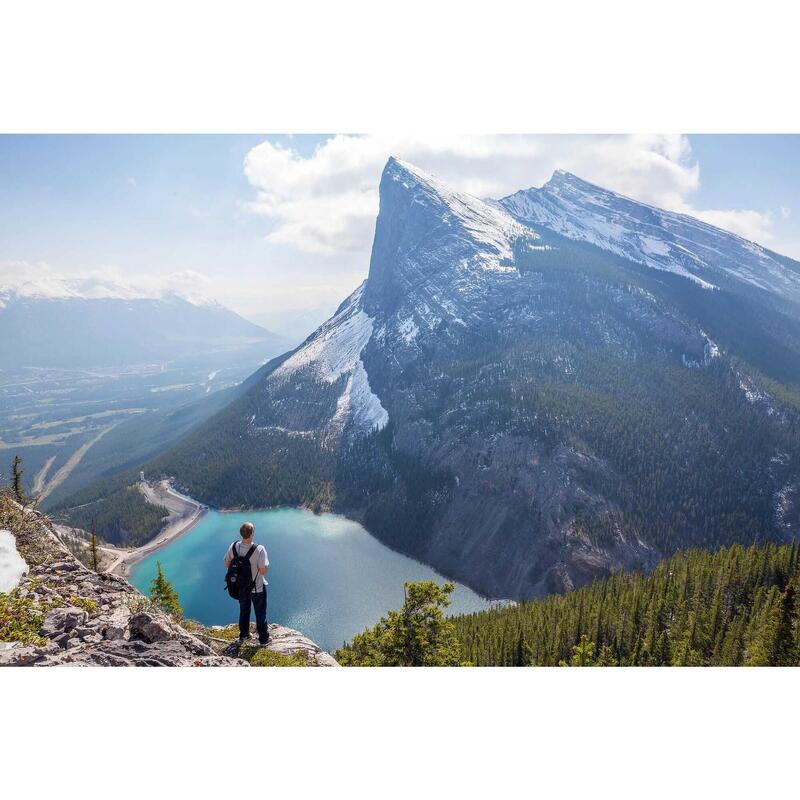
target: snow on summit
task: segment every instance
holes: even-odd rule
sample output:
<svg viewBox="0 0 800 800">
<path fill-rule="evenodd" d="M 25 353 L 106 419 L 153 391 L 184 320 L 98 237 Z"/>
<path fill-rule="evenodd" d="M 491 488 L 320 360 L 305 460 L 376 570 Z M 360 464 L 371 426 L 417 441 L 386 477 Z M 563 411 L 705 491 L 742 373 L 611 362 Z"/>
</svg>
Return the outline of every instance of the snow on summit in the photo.
<svg viewBox="0 0 800 800">
<path fill-rule="evenodd" d="M 544 186 L 519 191 L 499 201 L 500 205 L 518 220 L 544 228 L 571 239 L 584 241 L 649 267 L 681 275 L 707 288 L 714 288 L 722 281 L 736 280 L 772 292 L 800 299 L 800 265 L 741 237 L 686 215 L 667 211 L 634 200 L 587 182 L 563 170 L 557 170 Z"/>
<path fill-rule="evenodd" d="M 513 258 L 512 243 L 517 238 L 535 238 L 536 234 L 518 222 L 503 209 L 489 204 L 468 194 L 454 190 L 437 178 L 406 162 L 392 157 L 387 164 L 385 176 L 417 194 L 414 202 L 431 203 L 441 208 L 443 220 L 455 222 L 476 242 L 494 252 L 498 259 L 509 259 Z"/>
</svg>

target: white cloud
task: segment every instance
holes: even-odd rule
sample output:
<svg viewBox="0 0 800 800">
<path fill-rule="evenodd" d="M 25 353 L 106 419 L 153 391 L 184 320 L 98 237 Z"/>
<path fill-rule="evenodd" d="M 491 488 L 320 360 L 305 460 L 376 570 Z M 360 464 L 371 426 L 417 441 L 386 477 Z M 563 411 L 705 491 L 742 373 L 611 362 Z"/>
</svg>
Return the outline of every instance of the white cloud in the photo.
<svg viewBox="0 0 800 800">
<path fill-rule="evenodd" d="M 770 212 L 761 212 L 753 210 L 697 210 L 687 206 L 683 209 L 679 209 L 710 224 L 761 244 L 768 245 L 774 240 L 774 215 Z"/>
<path fill-rule="evenodd" d="M 760 243 L 786 249 L 784 241 L 778 241 L 777 221 L 787 221 L 791 210 L 699 209 L 690 201 L 700 184 L 700 168 L 692 153 L 688 138 L 680 135 L 502 135 L 436 136 L 336 135 L 324 141 L 309 156 L 302 156 L 294 149 L 267 141 L 253 148 L 245 157 L 244 172 L 257 194 L 247 208 L 268 218 L 267 241 L 288 245 L 306 253 L 331 255 L 349 252 L 368 258 L 378 207 L 378 182 L 388 156 L 395 155 L 437 175 L 454 187 L 480 197 L 500 197 L 521 189 L 544 184 L 556 168 L 563 168 L 591 182 L 661 208 L 686 213 Z"/>
<path fill-rule="evenodd" d="M 137 186 L 137 182 L 135 178 L 131 176 L 127 178 L 127 182 L 130 186 L 135 187 Z"/>
<path fill-rule="evenodd" d="M 62 270 L 43 262 L 17 261 L 0 261 L 0 293 L 13 293 L 26 297 L 49 298 L 69 298 L 80 297 L 90 299 L 113 298 L 121 299 L 160 298 L 170 294 L 176 294 L 193 303 L 200 304 L 211 302 L 210 296 L 212 282 L 207 276 L 192 270 L 177 271 L 162 275 L 142 273 L 127 276 L 117 266 L 86 270 Z"/>
<path fill-rule="evenodd" d="M 304 251 L 330 254 L 345 250 L 368 252 L 378 209 L 378 185 L 382 168 L 390 155 L 396 155 L 434 173 L 457 188 L 480 197 L 498 197 L 545 182 L 556 168 L 564 168 L 586 179 L 661 207 L 684 208 L 684 198 L 698 186 L 699 174 L 685 136 L 523 136 L 365 136 L 337 135 L 323 142 L 308 158 L 294 150 L 268 141 L 253 148 L 246 157 L 243 171 L 258 194 L 249 209 L 270 218 L 269 241 L 292 245 Z"/>
<path fill-rule="evenodd" d="M 781 220 L 788 220 L 791 216 L 792 210 L 788 207 L 781 207 L 780 210 Z"/>
</svg>

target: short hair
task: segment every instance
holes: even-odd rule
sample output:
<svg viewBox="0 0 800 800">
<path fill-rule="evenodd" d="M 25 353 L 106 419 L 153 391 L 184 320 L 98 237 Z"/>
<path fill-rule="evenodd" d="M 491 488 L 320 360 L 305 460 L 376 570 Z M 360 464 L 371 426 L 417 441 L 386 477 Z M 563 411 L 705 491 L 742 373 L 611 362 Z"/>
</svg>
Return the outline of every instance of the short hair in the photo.
<svg viewBox="0 0 800 800">
<path fill-rule="evenodd" d="M 240 533 L 243 538 L 250 538 L 254 534 L 255 528 L 254 524 L 250 522 L 245 522 L 240 529 Z"/>
</svg>

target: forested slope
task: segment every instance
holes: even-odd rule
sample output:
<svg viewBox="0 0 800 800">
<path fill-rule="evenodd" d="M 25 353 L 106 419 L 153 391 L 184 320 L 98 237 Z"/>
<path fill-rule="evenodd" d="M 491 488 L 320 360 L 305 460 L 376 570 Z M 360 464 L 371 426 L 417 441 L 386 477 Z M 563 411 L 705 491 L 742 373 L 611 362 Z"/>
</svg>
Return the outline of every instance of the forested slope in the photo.
<svg viewBox="0 0 800 800">
<path fill-rule="evenodd" d="M 464 658 L 475 665 L 522 666 L 526 665 L 647 666 L 777 666 L 800 665 L 800 618 L 796 593 L 800 583 L 800 545 L 796 542 L 790 545 L 734 546 L 713 552 L 693 550 L 677 554 L 659 564 L 652 574 L 625 573 L 605 578 L 572 593 L 454 618 Z"/>
</svg>

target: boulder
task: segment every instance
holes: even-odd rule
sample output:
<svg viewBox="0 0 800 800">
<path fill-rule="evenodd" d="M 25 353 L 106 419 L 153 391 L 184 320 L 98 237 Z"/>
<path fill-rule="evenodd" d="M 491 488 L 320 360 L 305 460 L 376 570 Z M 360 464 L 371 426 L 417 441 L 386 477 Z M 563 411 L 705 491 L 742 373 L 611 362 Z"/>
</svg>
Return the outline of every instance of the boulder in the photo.
<svg viewBox="0 0 800 800">
<path fill-rule="evenodd" d="M 101 628 L 101 635 L 107 640 L 111 641 L 124 638 L 125 629 L 117 625 L 110 624 Z"/>
<path fill-rule="evenodd" d="M 55 653 L 60 652 L 60 648 L 55 643 L 50 642 L 43 647 L 28 645 L 23 645 L 17 642 L 5 643 L 7 642 L 0 642 L 0 666 L 25 666 L 32 665 L 41 660 Z"/>
<path fill-rule="evenodd" d="M 64 633 L 71 631 L 79 625 L 84 624 L 88 618 L 88 614 L 85 610 L 72 606 L 65 606 L 53 609 L 46 614 L 41 629 L 41 635 L 50 638 L 54 638 Z"/>
<path fill-rule="evenodd" d="M 170 630 L 164 623 L 152 615 L 146 612 L 141 612 L 131 617 L 129 623 L 130 639 L 134 640 L 138 639 L 148 643 L 162 642 L 173 638 Z"/>
</svg>

